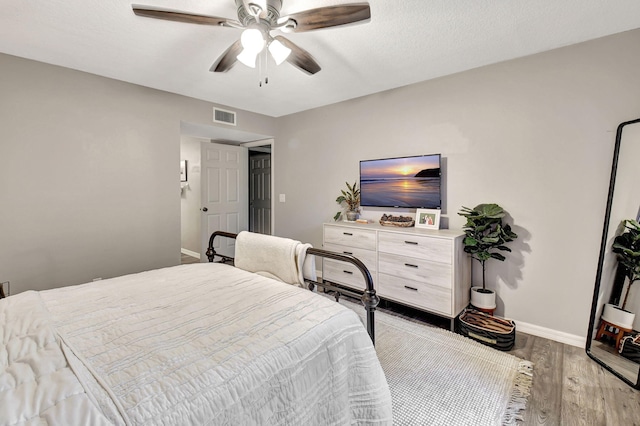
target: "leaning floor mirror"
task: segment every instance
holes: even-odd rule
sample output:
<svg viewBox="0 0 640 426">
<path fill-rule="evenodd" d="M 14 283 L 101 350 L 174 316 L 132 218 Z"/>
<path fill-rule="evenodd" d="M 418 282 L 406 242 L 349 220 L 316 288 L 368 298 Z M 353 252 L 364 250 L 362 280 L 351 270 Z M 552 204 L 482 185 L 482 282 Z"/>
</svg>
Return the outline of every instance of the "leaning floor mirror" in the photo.
<svg viewBox="0 0 640 426">
<path fill-rule="evenodd" d="M 586 346 L 587 354 L 598 363 L 633 387 L 640 389 L 640 230 L 638 223 L 640 218 L 640 119 L 620 123 L 617 129 L 611 175 L 596 279 Z"/>
</svg>

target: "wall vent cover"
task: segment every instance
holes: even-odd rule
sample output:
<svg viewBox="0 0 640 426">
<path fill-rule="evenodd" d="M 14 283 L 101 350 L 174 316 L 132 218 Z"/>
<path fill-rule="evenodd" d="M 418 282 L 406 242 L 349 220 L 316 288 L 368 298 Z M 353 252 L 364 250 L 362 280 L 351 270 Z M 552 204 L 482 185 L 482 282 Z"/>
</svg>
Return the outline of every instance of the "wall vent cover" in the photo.
<svg viewBox="0 0 640 426">
<path fill-rule="evenodd" d="M 217 123 L 222 123 L 231 125 L 236 126 L 236 113 L 232 111 L 225 110 L 217 108 L 214 108 L 213 111 L 214 112 L 213 117 L 213 121 Z"/>
</svg>

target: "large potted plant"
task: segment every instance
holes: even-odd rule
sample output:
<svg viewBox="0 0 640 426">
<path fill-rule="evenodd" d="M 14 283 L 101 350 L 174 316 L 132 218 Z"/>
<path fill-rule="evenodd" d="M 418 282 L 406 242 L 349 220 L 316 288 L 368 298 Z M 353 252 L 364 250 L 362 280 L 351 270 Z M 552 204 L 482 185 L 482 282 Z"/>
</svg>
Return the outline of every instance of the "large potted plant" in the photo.
<svg viewBox="0 0 640 426">
<path fill-rule="evenodd" d="M 624 271 L 625 276 L 628 280 L 624 297 L 619 307 L 609 304 L 605 305 L 605 309 L 602 316 L 605 321 L 622 327 L 626 329 L 631 329 L 635 318 L 635 314 L 625 309 L 628 299 L 631 287 L 636 281 L 640 280 L 640 224 L 635 220 L 623 220 L 624 232 L 616 237 L 613 242 L 612 251 L 616 254 L 619 265 Z"/>
<path fill-rule="evenodd" d="M 348 190 L 341 190 L 341 194 L 336 198 L 336 202 L 341 205 L 346 204 L 347 208 L 346 213 L 346 217 L 348 221 L 355 221 L 357 218 L 358 209 L 360 201 L 360 191 L 357 187 L 357 181 L 352 185 L 345 181 Z M 334 216 L 334 220 L 336 221 L 342 216 L 343 212 L 339 210 Z"/>
<path fill-rule="evenodd" d="M 465 235 L 463 242 L 465 252 L 482 265 L 482 287 L 472 285 L 471 292 L 471 304 L 482 309 L 495 309 L 495 291 L 486 288 L 486 262 L 490 259 L 505 261 L 505 256 L 499 251 L 512 252 L 505 244 L 516 239 L 517 235 L 512 231 L 510 225 L 502 223 L 506 214 L 502 207 L 496 204 L 480 204 L 473 208 L 463 207 L 458 214 L 465 217 L 467 221 L 463 228 Z"/>
</svg>

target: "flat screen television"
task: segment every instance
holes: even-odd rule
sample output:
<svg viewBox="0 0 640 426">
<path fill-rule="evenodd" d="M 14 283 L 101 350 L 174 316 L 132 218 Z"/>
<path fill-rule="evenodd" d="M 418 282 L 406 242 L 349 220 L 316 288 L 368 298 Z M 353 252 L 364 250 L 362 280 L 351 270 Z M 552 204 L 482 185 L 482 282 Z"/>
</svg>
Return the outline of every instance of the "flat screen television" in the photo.
<svg viewBox="0 0 640 426">
<path fill-rule="evenodd" d="M 360 173 L 361 205 L 375 207 L 433 208 L 441 208 L 441 158 L 440 154 L 427 155 L 360 161 Z"/>
</svg>

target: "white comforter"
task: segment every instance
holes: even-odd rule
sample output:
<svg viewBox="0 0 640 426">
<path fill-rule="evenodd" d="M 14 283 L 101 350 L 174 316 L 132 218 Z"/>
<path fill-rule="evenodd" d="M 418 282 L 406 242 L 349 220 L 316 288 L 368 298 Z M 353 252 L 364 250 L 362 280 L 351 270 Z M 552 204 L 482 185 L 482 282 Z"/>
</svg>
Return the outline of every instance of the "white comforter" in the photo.
<svg viewBox="0 0 640 426">
<path fill-rule="evenodd" d="M 296 425 L 391 424 L 391 400 L 385 378 L 367 334 L 355 313 L 332 301 L 302 289 L 221 264 L 197 264 L 170 268 L 38 293 L 28 292 L 1 301 L 2 340 L 10 355 L 2 354 L 0 377 L 0 424 L 36 423 L 43 420 L 51 424 L 147 424 Z M 57 380 L 54 376 L 63 373 L 66 380 Z M 34 337 L 25 340 L 25 333 Z"/>
</svg>

